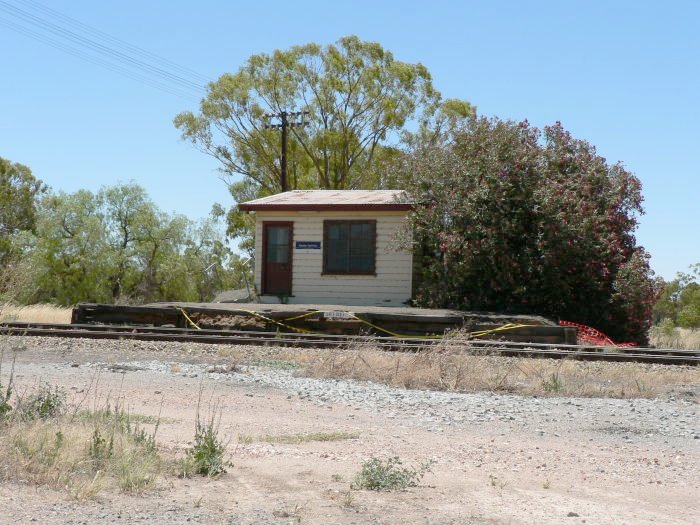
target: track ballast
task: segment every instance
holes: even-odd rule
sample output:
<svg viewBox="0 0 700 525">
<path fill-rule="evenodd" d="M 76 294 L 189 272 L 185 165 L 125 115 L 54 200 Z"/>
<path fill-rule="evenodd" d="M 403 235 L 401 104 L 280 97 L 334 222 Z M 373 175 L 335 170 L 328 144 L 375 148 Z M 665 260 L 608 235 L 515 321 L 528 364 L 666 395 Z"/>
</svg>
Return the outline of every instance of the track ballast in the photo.
<svg viewBox="0 0 700 525">
<path fill-rule="evenodd" d="M 336 335 L 269 332 L 230 330 L 189 329 L 160 327 L 77 324 L 15 323 L 0 323 L 0 334 L 20 336 L 37 336 L 106 339 L 128 339 L 158 341 L 189 342 L 216 344 L 287 346 L 324 348 L 333 347 L 357 348 L 361 346 L 396 351 L 420 351 L 443 345 L 469 353 L 527 357 L 565 358 L 584 360 L 624 361 L 682 365 L 696 365 L 700 363 L 700 352 L 696 350 L 665 349 L 630 347 L 610 347 L 528 343 L 494 340 L 448 338 L 442 339 Z"/>
</svg>

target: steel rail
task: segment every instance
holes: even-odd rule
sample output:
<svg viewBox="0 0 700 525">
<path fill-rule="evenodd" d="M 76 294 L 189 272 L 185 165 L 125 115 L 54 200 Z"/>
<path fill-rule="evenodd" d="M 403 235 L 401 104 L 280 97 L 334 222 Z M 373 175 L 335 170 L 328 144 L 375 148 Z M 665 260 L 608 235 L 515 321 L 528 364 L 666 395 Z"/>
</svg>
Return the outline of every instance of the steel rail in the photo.
<svg viewBox="0 0 700 525">
<path fill-rule="evenodd" d="M 447 339 L 367 337 L 347 335 L 284 333 L 232 330 L 196 330 L 179 328 L 105 325 L 79 325 L 36 323 L 1 323 L 0 334 L 13 335 L 107 339 L 133 339 L 140 340 L 252 345 L 284 345 L 308 347 L 351 347 L 359 344 L 388 350 L 411 351 L 424 350 L 441 343 L 462 349 L 466 352 L 486 352 L 490 354 L 506 356 L 565 358 L 594 360 L 648 362 L 667 364 L 696 365 L 700 362 L 700 352 L 692 350 L 662 349 L 622 347 L 601 347 L 471 339 Z"/>
<path fill-rule="evenodd" d="M 437 338 L 407 337 L 385 337 L 327 334 L 312 334 L 300 333 L 218 329 L 198 329 L 128 325 L 80 324 L 60 324 L 15 322 L 13 323 L 0 323 L 0 330 L 50 329 L 69 331 L 106 331 L 124 333 L 154 333 L 204 336 L 206 335 L 231 337 L 236 336 L 250 337 L 255 336 L 262 338 L 279 340 L 280 338 L 318 342 L 359 343 L 392 346 L 398 344 L 406 348 L 422 348 L 428 345 L 473 345 L 477 343 L 484 347 L 490 346 L 512 348 L 570 349 L 579 351 L 584 349 L 597 352 L 610 351 L 620 353 L 665 354 L 693 356 L 700 356 L 700 351 L 683 349 L 662 349 L 639 347 L 614 347 L 607 346 L 520 342 L 503 340 L 473 339 L 453 337 Z"/>
</svg>

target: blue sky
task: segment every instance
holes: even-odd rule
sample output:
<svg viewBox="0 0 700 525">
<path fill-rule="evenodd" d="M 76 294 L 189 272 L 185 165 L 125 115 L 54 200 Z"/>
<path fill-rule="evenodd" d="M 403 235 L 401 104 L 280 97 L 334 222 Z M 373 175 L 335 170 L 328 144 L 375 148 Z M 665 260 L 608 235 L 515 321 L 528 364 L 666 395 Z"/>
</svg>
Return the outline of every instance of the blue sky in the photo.
<svg viewBox="0 0 700 525">
<path fill-rule="evenodd" d="M 577 137 L 591 141 L 610 162 L 621 161 L 642 180 L 646 211 L 637 234 L 638 242 L 651 252 L 654 271 L 668 279 L 700 260 L 698 205 L 700 201 L 700 2 L 494 1 L 475 2 L 345 1 L 247 2 L 203 0 L 192 2 L 170 0 L 103 2 L 42 0 L 43 5 L 213 79 L 239 68 L 251 54 L 312 42 L 326 44 L 351 33 L 380 43 L 402 61 L 424 63 L 432 73 L 435 86 L 447 97 L 465 98 L 477 106 L 480 114 L 527 120 L 540 127 L 558 120 Z M 56 190 L 72 191 L 134 180 L 143 185 L 160 208 L 195 218 L 206 216 L 214 202 L 231 205 L 225 184 L 218 178 L 216 162 L 180 140 L 171 120 L 180 111 L 197 108 L 197 98 L 183 99 L 79 59 L 0 25 L 0 156 L 28 165 L 35 174 Z M 11 4 L 31 12 L 31 1 L 1 0 L 0 6 Z M 1 9 L 0 19 L 15 20 Z"/>
</svg>

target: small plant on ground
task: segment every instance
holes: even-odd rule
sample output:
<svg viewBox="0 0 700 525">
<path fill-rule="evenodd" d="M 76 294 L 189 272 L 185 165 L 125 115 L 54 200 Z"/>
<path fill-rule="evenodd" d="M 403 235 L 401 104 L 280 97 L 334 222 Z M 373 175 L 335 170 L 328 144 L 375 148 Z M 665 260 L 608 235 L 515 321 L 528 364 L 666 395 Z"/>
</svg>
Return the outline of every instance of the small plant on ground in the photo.
<svg viewBox="0 0 700 525">
<path fill-rule="evenodd" d="M 28 419 L 45 419 L 59 416 L 64 413 L 66 404 L 66 393 L 56 385 L 53 389 L 48 385 L 42 385 L 39 391 L 22 402 L 20 406 L 22 416 Z"/>
<path fill-rule="evenodd" d="M 341 502 L 341 506 L 346 509 L 352 509 L 355 505 L 355 496 L 349 489 L 348 491 L 343 493 L 343 494 Z"/>
<path fill-rule="evenodd" d="M 6 389 L 2 383 L 2 365 L 4 357 L 4 351 L 0 350 L 0 422 L 12 411 L 12 407 L 9 402 L 12 395 L 12 391 L 14 374 L 14 369 L 16 357 L 16 352 L 13 358 L 7 386 Z"/>
<path fill-rule="evenodd" d="M 194 464 L 194 471 L 199 474 L 207 476 L 214 476 L 226 472 L 224 458 L 225 448 L 218 436 L 218 426 L 211 420 L 204 422 L 200 420 L 196 423 L 194 444 L 188 453 Z"/>
<path fill-rule="evenodd" d="M 6 416 L 12 409 L 12 406 L 8 403 L 11 396 L 11 385 L 8 387 L 6 392 L 3 392 L 3 387 L 0 382 L 0 420 Z"/>
<path fill-rule="evenodd" d="M 425 462 L 417 468 L 409 467 L 402 467 L 402 461 L 397 457 L 392 457 L 384 459 L 373 457 L 363 463 L 361 470 L 355 478 L 352 484 L 352 488 L 357 489 L 363 489 L 380 491 L 403 490 L 409 487 L 416 487 L 426 473 L 431 472 L 432 461 Z"/>
<path fill-rule="evenodd" d="M 542 386 L 545 391 L 551 393 L 555 393 L 560 392 L 563 388 L 563 382 L 558 372 L 552 372 L 549 378 L 542 380 Z"/>
<path fill-rule="evenodd" d="M 635 379 L 634 381 L 637 391 L 641 397 L 650 394 L 650 389 L 645 382 L 638 380 L 640 379 Z"/>
<path fill-rule="evenodd" d="M 156 452 L 156 441 L 155 439 L 159 424 L 159 422 L 155 423 L 155 430 L 151 433 L 148 432 L 136 422 L 133 429 L 128 429 L 135 443 L 142 446 L 148 452 Z"/>
<path fill-rule="evenodd" d="M 113 435 L 107 440 L 101 433 L 99 428 L 95 428 L 89 443 L 88 454 L 92 460 L 102 467 L 110 457 L 112 457 L 114 449 L 114 442 Z"/>
<path fill-rule="evenodd" d="M 492 475 L 489 475 L 489 482 L 491 486 L 500 490 L 504 489 L 506 486 L 508 482 L 500 479 L 496 476 Z"/>
<path fill-rule="evenodd" d="M 308 502 L 303 503 L 302 505 L 295 503 L 293 508 L 287 507 L 286 506 L 281 509 L 273 511 L 273 516 L 277 518 L 295 518 L 295 522 L 298 524 L 301 523 L 301 512 L 306 506 Z"/>
<path fill-rule="evenodd" d="M 182 463 L 183 475 L 187 476 L 187 470 L 206 476 L 215 476 L 226 472 L 226 467 L 231 465 L 224 459 L 226 447 L 219 435 L 219 426 L 221 414 L 219 407 L 215 404 L 207 419 L 201 417 L 199 408 L 201 401 L 201 391 L 200 393 L 195 424 L 194 444 L 188 452 L 188 461 Z"/>
</svg>

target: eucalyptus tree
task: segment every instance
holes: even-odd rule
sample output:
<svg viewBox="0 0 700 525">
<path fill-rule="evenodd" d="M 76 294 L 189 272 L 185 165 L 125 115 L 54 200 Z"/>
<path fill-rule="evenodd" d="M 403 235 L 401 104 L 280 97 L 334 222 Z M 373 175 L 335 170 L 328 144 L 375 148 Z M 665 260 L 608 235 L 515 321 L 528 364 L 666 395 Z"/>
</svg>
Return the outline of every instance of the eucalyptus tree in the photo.
<svg viewBox="0 0 700 525">
<path fill-rule="evenodd" d="M 700 328 L 700 262 L 690 266 L 691 273 L 679 272 L 674 280 L 665 283 L 663 290 L 654 310 L 654 320 L 658 323 L 669 321 L 676 326 L 694 329 Z"/>
<path fill-rule="evenodd" d="M 409 130 L 425 130 L 436 124 L 437 109 L 445 106 L 426 66 L 397 61 L 392 53 L 377 43 L 364 41 L 355 36 L 346 36 L 327 46 L 312 43 L 251 56 L 237 72 L 224 74 L 216 81 L 211 83 L 197 113 L 186 111 L 175 117 L 174 124 L 181 131 L 183 139 L 219 161 L 223 176 L 236 203 L 288 189 L 371 189 L 394 186 L 395 181 L 383 167 L 397 158 L 400 146 Z M 298 118 L 304 125 L 290 127 L 287 151 L 288 185 L 282 182 L 280 155 L 282 134 L 271 126 L 271 115 L 279 115 L 284 112 L 301 114 Z M 241 248 L 252 251 L 251 219 L 233 208 L 228 213 L 229 235 L 242 238 Z M 471 115 L 474 108 L 464 101 L 446 101 L 453 112 Z"/>
<path fill-rule="evenodd" d="M 232 178 L 239 176 L 252 180 L 264 194 L 280 191 L 280 133 L 269 126 L 268 115 L 284 112 L 300 112 L 307 125 L 290 128 L 290 185 L 294 188 L 350 189 L 376 186 L 377 180 L 367 180 L 366 176 L 378 150 L 394 141 L 410 120 L 431 114 L 441 98 L 433 86 L 430 74 L 423 65 L 400 62 L 378 43 L 362 41 L 354 36 L 347 36 L 325 47 L 314 43 L 292 47 L 288 50 L 254 55 L 234 74 L 225 74 L 210 84 L 198 114 L 187 111 L 178 115 L 174 121 L 184 138 L 221 162 L 221 172 Z"/>
<path fill-rule="evenodd" d="M 31 269 L 31 281 L 20 295 L 20 300 L 27 302 L 49 302 L 68 305 L 78 302 L 147 302 L 172 300 L 193 301 L 210 301 L 217 292 L 237 285 L 244 286 L 243 272 L 247 271 L 227 245 L 222 229 L 217 222 L 221 217 L 221 212 L 196 223 L 183 216 L 164 213 L 150 199 L 143 188 L 133 183 L 104 188 L 96 193 L 83 190 L 73 193 L 48 194 L 40 201 L 36 231 L 17 238 L 16 243 Z"/>
<path fill-rule="evenodd" d="M 33 176 L 31 171 L 28 167 L 21 164 L 12 162 L 0 157 L 0 265 L 7 265 L 12 254 L 12 236 L 22 231 L 30 231 L 34 229 L 36 224 L 36 201 L 46 190 L 45 185 Z"/>
<path fill-rule="evenodd" d="M 104 212 L 94 194 L 86 190 L 80 190 L 72 194 L 60 193 L 47 195 L 41 200 L 38 212 L 36 235 L 25 236 L 23 249 L 34 274 L 30 289 L 26 291 L 23 300 L 31 302 L 48 302 L 69 305 L 79 301 L 94 302 L 112 302 L 111 283 L 112 273 L 109 242 L 104 219 Z"/>
</svg>

